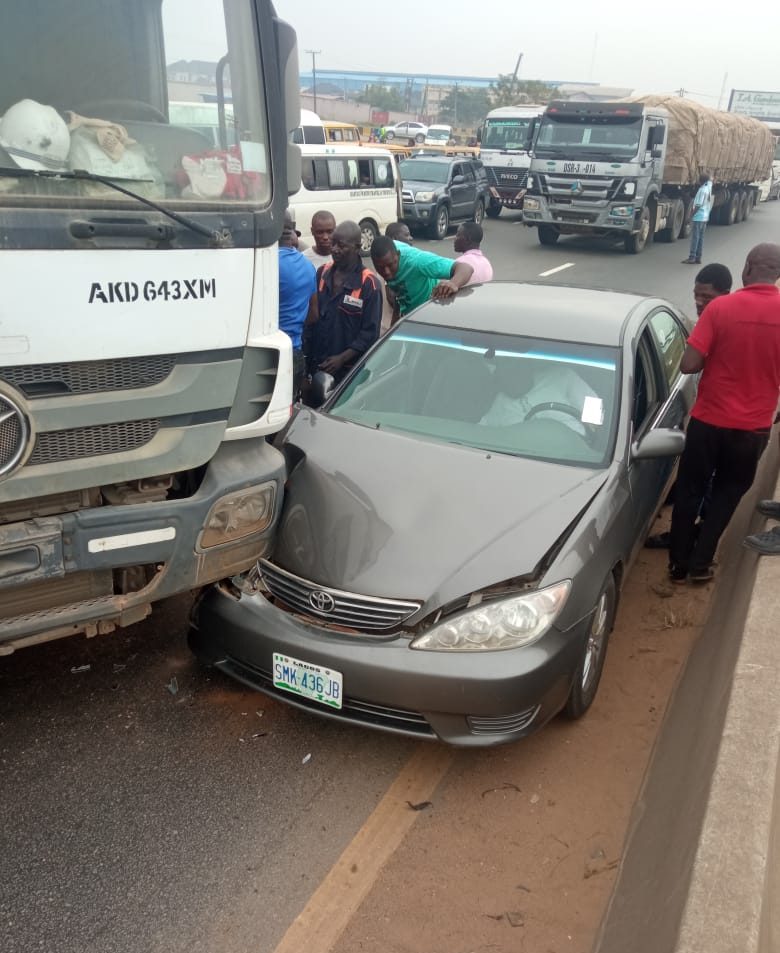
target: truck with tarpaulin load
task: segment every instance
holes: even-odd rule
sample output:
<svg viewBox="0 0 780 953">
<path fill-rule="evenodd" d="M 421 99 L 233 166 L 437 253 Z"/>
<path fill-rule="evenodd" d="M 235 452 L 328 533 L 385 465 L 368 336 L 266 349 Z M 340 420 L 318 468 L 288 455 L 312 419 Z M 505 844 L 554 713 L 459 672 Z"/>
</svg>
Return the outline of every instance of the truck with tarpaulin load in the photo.
<svg viewBox="0 0 780 953">
<path fill-rule="evenodd" d="M 775 141 L 764 124 L 749 117 L 718 111 L 679 97 L 651 95 L 613 102 L 552 101 L 545 109 L 536 132 L 524 209 L 525 224 L 536 229 L 541 244 L 554 245 L 562 234 L 583 234 L 622 239 L 627 253 L 639 253 L 653 240 L 672 242 L 690 235 L 693 201 L 702 173 L 711 176 L 714 183 L 711 221 L 728 226 L 747 218 L 758 199 L 758 184 L 770 174 Z"/>
</svg>

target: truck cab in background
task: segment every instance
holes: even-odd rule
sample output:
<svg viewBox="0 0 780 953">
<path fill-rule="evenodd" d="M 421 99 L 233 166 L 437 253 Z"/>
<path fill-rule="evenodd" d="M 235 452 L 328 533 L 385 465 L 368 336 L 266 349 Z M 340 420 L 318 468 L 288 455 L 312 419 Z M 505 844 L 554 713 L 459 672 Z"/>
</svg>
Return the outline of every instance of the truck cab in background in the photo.
<svg viewBox="0 0 780 953">
<path fill-rule="evenodd" d="M 499 216 L 502 208 L 522 209 L 531 157 L 531 147 L 539 117 L 545 107 L 536 105 L 520 105 L 497 108 L 488 113 L 480 132 L 480 157 L 485 168 L 490 190 L 490 197 L 486 212 L 489 217 L 495 218 Z"/>
<path fill-rule="evenodd" d="M 283 494 L 283 458 L 264 438 L 283 427 L 290 415 L 292 372 L 290 339 L 278 329 L 277 245 L 289 196 L 300 184 L 300 153 L 286 135 L 299 121 L 295 33 L 276 16 L 271 0 L 224 0 L 194 19 L 188 0 L 95 0 L 74 5 L 49 0 L 6 5 L 0 37 L 0 287 L 0 653 L 69 634 L 99 635 L 146 617 L 155 601 L 249 569 L 270 545 Z M 205 130 L 178 105 L 188 94 L 210 103 Z"/>
</svg>

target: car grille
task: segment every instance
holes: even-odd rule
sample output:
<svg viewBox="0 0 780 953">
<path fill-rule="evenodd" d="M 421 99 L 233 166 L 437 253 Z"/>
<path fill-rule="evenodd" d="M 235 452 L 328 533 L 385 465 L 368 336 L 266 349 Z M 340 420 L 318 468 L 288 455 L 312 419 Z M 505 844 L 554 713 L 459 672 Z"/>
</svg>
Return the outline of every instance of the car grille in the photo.
<svg viewBox="0 0 780 953">
<path fill-rule="evenodd" d="M 538 705 L 518 713 L 504 716 L 468 716 L 467 721 L 472 733 L 476 735 L 487 735 L 513 733 L 521 732 L 528 728 L 533 722 L 540 709 Z"/>
<path fill-rule="evenodd" d="M 60 394 L 81 394 L 109 392 L 149 387 L 159 384 L 169 376 L 175 365 L 175 357 L 170 354 L 144 357 L 7 367 L 0 367 L 0 378 L 15 386 L 31 399 Z"/>
<path fill-rule="evenodd" d="M 123 453 L 135 450 L 149 442 L 159 430 L 160 422 L 157 418 L 142 420 L 99 425 L 41 433 L 37 436 L 34 449 L 28 462 L 29 466 L 51 464 L 115 453 Z"/>
<path fill-rule="evenodd" d="M 341 591 L 306 580 L 284 570 L 266 560 L 260 560 L 259 567 L 261 577 L 269 593 L 292 609 L 312 618 L 318 623 L 325 623 L 367 632 L 388 632 L 396 629 L 420 608 L 421 603 L 417 602 L 373 597 Z"/>
<path fill-rule="evenodd" d="M 389 731 L 419 737 L 435 738 L 435 733 L 423 715 L 417 712 L 378 705 L 347 696 L 343 700 L 343 705 L 341 709 L 326 708 L 314 701 L 285 691 L 274 686 L 271 674 L 264 670 L 232 658 L 222 661 L 216 666 L 227 674 L 285 702 L 323 716 L 337 718 L 363 725 L 380 727 Z"/>
<path fill-rule="evenodd" d="M 414 203 L 414 193 L 410 190 L 403 189 L 402 192 L 402 201 L 408 203 Z"/>
</svg>

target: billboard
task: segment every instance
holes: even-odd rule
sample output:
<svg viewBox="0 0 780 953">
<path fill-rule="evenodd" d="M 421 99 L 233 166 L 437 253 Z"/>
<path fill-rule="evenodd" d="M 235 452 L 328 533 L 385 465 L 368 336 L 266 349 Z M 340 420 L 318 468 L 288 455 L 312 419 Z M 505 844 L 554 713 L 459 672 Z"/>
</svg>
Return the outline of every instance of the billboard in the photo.
<svg viewBox="0 0 780 953">
<path fill-rule="evenodd" d="M 745 90 L 732 89 L 729 102 L 728 111 L 756 118 L 763 121 L 780 123 L 780 92 Z"/>
</svg>

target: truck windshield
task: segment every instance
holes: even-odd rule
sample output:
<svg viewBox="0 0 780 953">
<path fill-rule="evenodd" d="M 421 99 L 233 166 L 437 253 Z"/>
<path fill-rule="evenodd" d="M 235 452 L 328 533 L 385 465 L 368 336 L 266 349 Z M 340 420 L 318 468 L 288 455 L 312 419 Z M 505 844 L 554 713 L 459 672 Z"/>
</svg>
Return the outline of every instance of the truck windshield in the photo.
<svg viewBox="0 0 780 953">
<path fill-rule="evenodd" d="M 531 118 L 507 118 L 503 119 L 486 119 L 481 146 L 486 149 L 515 150 L 527 150 L 531 142 L 535 120 Z"/>
<path fill-rule="evenodd" d="M 224 212 L 268 205 L 272 190 L 263 76 L 253 2 L 247 0 L 88 0 L 65 4 L 57 0 L 28 0 L 4 8 L 0 48 L 0 208 L 109 209 L 134 205 L 128 196 L 88 177 L 13 176 L 13 169 L 86 173 L 133 184 L 133 192 L 181 212 Z"/>
<path fill-rule="evenodd" d="M 402 180 L 407 180 L 421 182 L 428 182 L 436 184 L 446 184 L 449 176 L 449 163 L 425 161 L 418 158 L 412 158 L 402 162 L 399 167 Z"/>
<path fill-rule="evenodd" d="M 439 142 L 447 143 L 451 135 L 451 129 L 448 127 L 430 127 L 427 134 L 427 139 Z"/>
<path fill-rule="evenodd" d="M 627 120 L 610 117 L 606 120 L 585 117 L 569 120 L 565 118 L 555 119 L 545 116 L 542 120 L 534 149 L 536 156 L 556 156 L 575 157 L 579 155 L 600 156 L 627 159 L 637 155 L 642 125 L 641 118 L 631 117 Z"/>
</svg>

